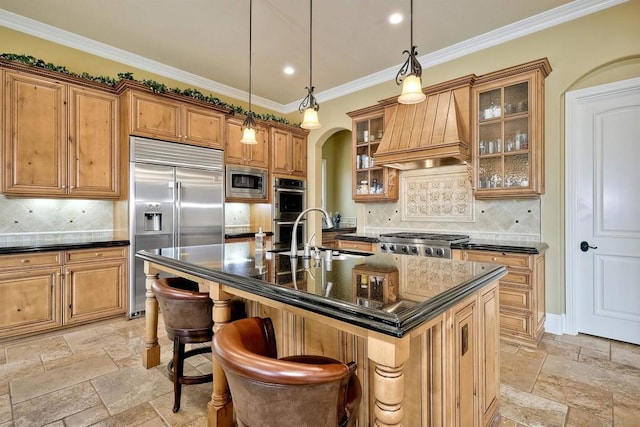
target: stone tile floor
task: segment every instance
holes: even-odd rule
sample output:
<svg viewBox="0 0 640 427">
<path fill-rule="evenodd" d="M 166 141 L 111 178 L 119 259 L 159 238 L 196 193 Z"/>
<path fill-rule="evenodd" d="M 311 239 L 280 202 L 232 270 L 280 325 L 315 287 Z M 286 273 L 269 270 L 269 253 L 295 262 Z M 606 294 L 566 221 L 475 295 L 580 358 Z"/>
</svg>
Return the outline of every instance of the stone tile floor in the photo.
<svg viewBox="0 0 640 427">
<path fill-rule="evenodd" d="M 172 384 L 164 373 L 173 348 L 159 325 L 162 365 L 148 370 L 141 366 L 141 353 L 144 331 L 144 319 L 127 320 L 118 319 L 0 344 L 0 427 L 67 426 L 206 426 L 206 404 L 210 398 L 211 384 L 184 386 L 181 409 L 177 415 L 171 411 L 173 401 Z M 537 350 L 505 343 L 501 344 L 501 425 L 510 427 L 535 426 L 640 426 L 640 346 L 632 345 L 584 335 L 575 336 L 546 334 Z M 211 372 L 210 355 L 199 355 L 188 360 L 188 371 Z"/>
</svg>

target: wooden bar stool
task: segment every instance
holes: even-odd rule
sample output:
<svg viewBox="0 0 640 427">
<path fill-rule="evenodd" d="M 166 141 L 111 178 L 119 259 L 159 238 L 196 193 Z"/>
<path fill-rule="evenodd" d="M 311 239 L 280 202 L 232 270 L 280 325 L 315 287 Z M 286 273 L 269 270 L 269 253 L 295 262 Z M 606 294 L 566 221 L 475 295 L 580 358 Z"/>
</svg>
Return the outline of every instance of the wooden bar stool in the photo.
<svg viewBox="0 0 640 427">
<path fill-rule="evenodd" d="M 198 344 L 212 341 L 213 334 L 212 329 L 213 325 L 212 312 L 213 302 L 210 298 L 208 293 L 199 292 L 197 283 L 181 278 L 165 278 L 155 280 L 152 285 L 152 289 L 159 303 L 168 337 L 174 342 L 173 358 L 167 365 L 168 375 L 174 385 L 174 401 L 173 412 L 179 412 L 182 385 L 198 384 L 212 382 L 212 374 L 189 376 L 184 375 L 184 362 L 186 358 L 199 354 L 211 352 L 211 346 L 198 347 L 185 351 L 185 344 Z"/>
</svg>

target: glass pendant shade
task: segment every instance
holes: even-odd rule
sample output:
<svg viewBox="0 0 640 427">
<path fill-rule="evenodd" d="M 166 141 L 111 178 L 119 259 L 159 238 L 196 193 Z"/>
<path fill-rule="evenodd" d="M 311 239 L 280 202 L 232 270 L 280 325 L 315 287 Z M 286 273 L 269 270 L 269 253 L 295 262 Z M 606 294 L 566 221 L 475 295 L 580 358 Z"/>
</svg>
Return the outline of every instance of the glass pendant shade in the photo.
<svg viewBox="0 0 640 427">
<path fill-rule="evenodd" d="M 300 125 L 301 128 L 306 129 L 317 129 L 321 127 L 318 118 L 318 113 L 316 109 L 312 108 L 306 108 L 304 111 L 303 121 Z"/>
<path fill-rule="evenodd" d="M 412 74 L 405 77 L 402 84 L 402 90 L 401 94 L 398 99 L 398 102 L 404 104 L 412 104 L 421 102 L 425 100 L 426 96 L 422 90 L 421 78 L 417 76 Z"/>
<path fill-rule="evenodd" d="M 253 128 L 249 127 L 245 127 L 243 130 L 242 140 L 241 138 L 240 143 L 254 145 L 258 143 L 256 139 L 256 130 Z"/>
</svg>

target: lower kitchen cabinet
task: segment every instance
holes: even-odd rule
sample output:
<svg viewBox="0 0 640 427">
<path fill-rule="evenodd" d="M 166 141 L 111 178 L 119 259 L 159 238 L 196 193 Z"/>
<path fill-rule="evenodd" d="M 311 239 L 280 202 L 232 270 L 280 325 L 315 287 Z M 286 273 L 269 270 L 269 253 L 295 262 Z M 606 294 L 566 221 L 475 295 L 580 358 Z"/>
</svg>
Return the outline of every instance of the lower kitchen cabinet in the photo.
<svg viewBox="0 0 640 427">
<path fill-rule="evenodd" d="M 64 289 L 63 324 L 69 324 L 93 320 L 124 313 L 126 309 L 126 293 L 124 288 L 127 268 L 126 247 L 67 251 L 64 270 Z"/>
<path fill-rule="evenodd" d="M 463 250 L 462 259 L 472 261 L 503 264 L 507 269 L 509 273 L 499 280 L 500 332 L 502 339 L 523 345 L 536 347 L 544 335 L 544 322 L 546 317 L 545 300 L 545 265 L 544 254 L 527 254 L 478 250 Z"/>
<path fill-rule="evenodd" d="M 125 313 L 126 307 L 127 247 L 110 247 L 81 250 L 42 252 L 0 256 L 0 335 L 0 339 L 32 334 L 56 329 L 62 327 L 101 319 Z"/>
<path fill-rule="evenodd" d="M 44 331 L 61 326 L 62 322 L 60 312 L 62 252 L 48 252 L 46 253 L 35 253 L 20 255 L 10 255 L 0 256 L 0 301 L 2 301 L 0 308 L 0 338 Z"/>
</svg>

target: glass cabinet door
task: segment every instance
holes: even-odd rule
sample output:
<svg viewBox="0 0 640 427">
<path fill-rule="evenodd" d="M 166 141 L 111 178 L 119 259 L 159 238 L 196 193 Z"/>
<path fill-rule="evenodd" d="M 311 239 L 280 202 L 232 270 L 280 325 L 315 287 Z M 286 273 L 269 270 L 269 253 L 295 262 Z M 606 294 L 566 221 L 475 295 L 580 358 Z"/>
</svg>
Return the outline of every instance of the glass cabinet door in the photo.
<svg viewBox="0 0 640 427">
<path fill-rule="evenodd" d="M 529 96 L 528 82 L 523 82 L 514 85 L 479 93 L 478 155 L 479 159 L 478 189 L 522 187 L 529 187 L 530 167 L 529 146 L 528 142 L 529 128 L 528 100 Z"/>
<path fill-rule="evenodd" d="M 474 89 L 474 107 L 475 115 L 474 138 L 474 193 L 476 198 L 522 198 L 537 197 L 544 192 L 544 78 L 551 71 L 546 59 L 495 72 L 497 78 L 480 83 Z"/>
<path fill-rule="evenodd" d="M 375 154 L 384 136 L 384 112 L 379 110 L 373 113 L 361 114 L 349 113 L 353 120 L 353 163 L 352 197 L 355 202 L 363 202 L 397 200 L 398 196 L 397 186 L 395 182 L 397 174 L 394 170 L 377 165 L 375 159 Z"/>
</svg>

